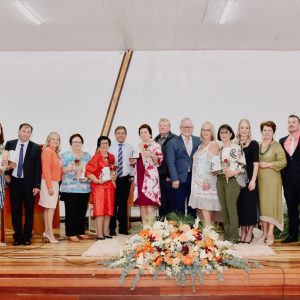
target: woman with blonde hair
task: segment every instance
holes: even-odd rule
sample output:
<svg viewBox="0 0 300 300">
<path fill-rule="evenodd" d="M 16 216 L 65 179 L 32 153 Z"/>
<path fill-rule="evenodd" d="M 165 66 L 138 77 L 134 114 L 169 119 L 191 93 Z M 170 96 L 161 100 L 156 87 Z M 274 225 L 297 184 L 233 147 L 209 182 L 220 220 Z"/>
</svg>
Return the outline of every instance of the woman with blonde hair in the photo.
<svg viewBox="0 0 300 300">
<path fill-rule="evenodd" d="M 215 140 L 215 130 L 213 124 L 207 120 L 201 125 L 200 137 L 202 142 L 195 153 L 193 159 L 191 194 L 189 202 L 189 206 L 198 210 L 198 216 L 201 212 L 205 225 L 211 224 L 213 212 L 217 212 L 222 211 L 217 193 L 216 185 L 217 177 L 212 174 L 211 166 L 213 162 L 213 158 L 219 155 L 219 148 L 218 144 Z"/>
<path fill-rule="evenodd" d="M 248 180 L 245 187 L 241 189 L 237 204 L 239 220 L 239 224 L 241 227 L 241 231 L 240 242 L 245 243 L 251 243 L 253 238 L 253 230 L 254 226 L 258 221 L 257 209 L 258 207 L 258 197 L 257 176 L 259 165 L 259 146 L 258 142 L 252 139 L 251 131 L 251 127 L 250 123 L 248 119 L 242 119 L 239 123 L 236 137 L 236 141 L 241 147 L 245 155 L 246 163 L 246 168 Z"/>
<path fill-rule="evenodd" d="M 52 243 L 58 243 L 54 235 L 53 230 L 53 219 L 55 211 L 57 204 L 59 192 L 59 182 L 62 177 L 62 167 L 61 158 L 59 154 L 60 150 L 60 145 L 61 141 L 60 136 L 57 132 L 51 132 L 48 136 L 45 144 L 43 147 L 41 158 L 42 162 L 42 177 L 40 195 L 39 205 L 44 207 L 44 218 L 45 230 L 43 234 L 43 240 Z"/>
</svg>

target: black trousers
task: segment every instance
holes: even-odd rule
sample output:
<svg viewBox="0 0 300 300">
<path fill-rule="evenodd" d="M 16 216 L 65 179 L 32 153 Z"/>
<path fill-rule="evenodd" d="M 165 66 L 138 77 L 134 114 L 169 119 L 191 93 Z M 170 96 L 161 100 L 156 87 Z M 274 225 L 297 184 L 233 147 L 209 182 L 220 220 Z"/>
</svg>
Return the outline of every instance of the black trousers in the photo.
<svg viewBox="0 0 300 300">
<path fill-rule="evenodd" d="M 180 214 L 185 215 L 185 211 L 187 206 L 187 214 L 191 215 L 192 217 L 196 219 L 196 209 L 194 209 L 189 206 L 188 207 L 191 190 L 191 172 L 189 172 L 185 183 L 180 183 L 179 188 L 174 190 L 175 197 L 173 198 L 175 199 L 174 204 L 174 211 Z"/>
<path fill-rule="evenodd" d="M 299 223 L 299 213 L 298 209 L 300 202 L 300 185 L 291 181 L 284 180 L 283 182 L 284 194 L 286 201 L 288 210 L 289 226 L 289 236 L 292 238 L 298 239 Z"/>
<path fill-rule="evenodd" d="M 29 241 L 32 236 L 34 209 L 35 197 L 33 196 L 32 189 L 30 191 L 25 185 L 24 179 L 20 178 L 16 178 L 12 176 L 11 178 L 10 189 L 11 208 L 12 214 L 12 223 L 14 231 L 14 235 L 13 236 L 14 240 L 20 242 L 25 241 Z M 23 224 L 22 219 L 23 205 L 25 212 L 25 216 L 24 227 Z"/>
<path fill-rule="evenodd" d="M 90 194 L 88 193 L 62 193 L 61 198 L 65 203 L 65 224 L 66 236 L 70 236 L 83 235 L 85 234 L 85 220 L 88 203 Z"/>
<path fill-rule="evenodd" d="M 166 181 L 166 179 L 160 177 L 160 181 L 161 201 L 161 205 L 159 208 L 159 215 L 162 220 L 166 215 L 174 210 L 174 203 L 173 205 L 174 199 L 174 190 L 172 187 L 172 182 L 170 181 Z"/>
<path fill-rule="evenodd" d="M 116 222 L 118 219 L 119 225 L 119 233 L 127 233 L 128 231 L 128 199 L 131 185 L 130 176 L 125 176 L 123 177 L 118 177 L 116 180 L 115 198 L 114 207 L 114 215 L 110 220 L 110 224 L 109 228 L 111 233 L 114 233 L 116 229 Z"/>
</svg>

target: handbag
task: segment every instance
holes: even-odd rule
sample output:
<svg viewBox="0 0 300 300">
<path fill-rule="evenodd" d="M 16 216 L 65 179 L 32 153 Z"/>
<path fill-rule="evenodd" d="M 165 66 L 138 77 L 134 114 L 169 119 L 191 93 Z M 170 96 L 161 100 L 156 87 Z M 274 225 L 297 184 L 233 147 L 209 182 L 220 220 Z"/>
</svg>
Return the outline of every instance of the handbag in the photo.
<svg viewBox="0 0 300 300">
<path fill-rule="evenodd" d="M 247 183 L 249 182 L 247 174 L 247 173 L 245 170 L 242 172 L 237 176 L 236 175 L 236 180 L 240 187 L 242 188 L 246 187 Z"/>
</svg>

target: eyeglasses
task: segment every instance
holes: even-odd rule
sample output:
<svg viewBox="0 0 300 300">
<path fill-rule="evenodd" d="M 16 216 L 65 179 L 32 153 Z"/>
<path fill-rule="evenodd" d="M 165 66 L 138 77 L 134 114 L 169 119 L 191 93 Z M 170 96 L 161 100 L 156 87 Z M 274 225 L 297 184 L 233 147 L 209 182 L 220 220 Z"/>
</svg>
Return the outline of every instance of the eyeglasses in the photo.
<svg viewBox="0 0 300 300">
<path fill-rule="evenodd" d="M 104 145 L 108 144 L 107 145 L 110 143 L 106 141 L 104 141 L 99 144 Z"/>
<path fill-rule="evenodd" d="M 211 132 L 211 129 L 201 129 L 201 131 L 206 132 Z"/>
<path fill-rule="evenodd" d="M 186 129 L 192 129 L 194 127 L 192 126 L 181 126 L 181 128 Z"/>
<path fill-rule="evenodd" d="M 230 134 L 230 132 L 228 131 L 220 131 L 220 134 Z"/>
</svg>

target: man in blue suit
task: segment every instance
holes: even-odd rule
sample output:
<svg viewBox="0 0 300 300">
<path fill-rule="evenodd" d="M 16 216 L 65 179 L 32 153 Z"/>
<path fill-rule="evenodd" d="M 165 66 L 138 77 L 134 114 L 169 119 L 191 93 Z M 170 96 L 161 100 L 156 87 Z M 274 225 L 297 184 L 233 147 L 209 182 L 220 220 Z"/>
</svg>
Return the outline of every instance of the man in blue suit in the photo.
<svg viewBox="0 0 300 300">
<path fill-rule="evenodd" d="M 187 213 L 196 218 L 196 210 L 188 206 L 189 199 L 191 190 L 191 181 L 193 160 L 193 156 L 196 151 L 201 143 L 200 138 L 192 135 L 194 127 L 191 118 L 183 118 L 180 123 L 180 129 L 181 135 L 174 138 L 168 143 L 167 148 L 167 162 L 173 189 L 175 190 L 174 197 L 174 208 L 177 213 L 185 214 L 186 205 L 187 207 Z"/>
</svg>

